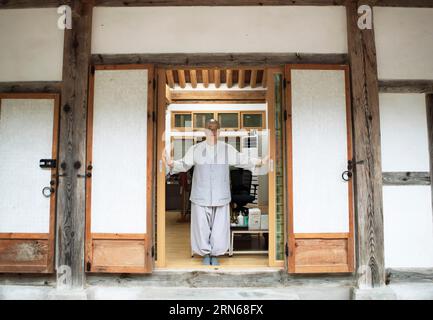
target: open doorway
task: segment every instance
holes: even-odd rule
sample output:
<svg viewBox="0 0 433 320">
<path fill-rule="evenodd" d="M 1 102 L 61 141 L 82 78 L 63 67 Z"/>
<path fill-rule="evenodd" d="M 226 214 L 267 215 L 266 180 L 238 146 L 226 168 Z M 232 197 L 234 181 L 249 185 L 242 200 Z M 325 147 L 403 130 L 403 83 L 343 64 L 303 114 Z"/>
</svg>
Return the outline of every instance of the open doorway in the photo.
<svg viewBox="0 0 433 320">
<path fill-rule="evenodd" d="M 274 131 L 269 115 L 273 106 L 268 103 L 268 77 L 266 68 L 255 67 L 238 69 L 216 68 L 173 69 L 158 70 L 158 153 L 163 152 L 172 159 L 177 160 L 184 157 L 189 148 L 205 140 L 204 128 L 207 121 L 215 118 L 220 124 L 219 140 L 231 145 L 240 153 L 247 153 L 253 157 L 268 158 L 274 148 L 272 144 L 274 140 L 270 136 Z M 220 257 L 220 268 L 230 267 L 237 268 L 278 266 L 272 263 L 268 252 L 275 252 L 275 226 L 271 224 L 276 220 L 272 208 L 275 208 L 273 159 L 264 166 L 251 170 L 247 170 L 233 166 L 230 167 L 230 246 L 225 255 Z M 194 168 L 182 173 L 170 175 L 161 161 L 159 165 L 157 196 L 157 267 L 178 268 L 190 268 L 203 267 L 201 257 L 192 251 L 190 237 L 191 204 L 190 199 L 191 185 Z M 271 119 L 275 118 L 272 112 Z"/>
</svg>

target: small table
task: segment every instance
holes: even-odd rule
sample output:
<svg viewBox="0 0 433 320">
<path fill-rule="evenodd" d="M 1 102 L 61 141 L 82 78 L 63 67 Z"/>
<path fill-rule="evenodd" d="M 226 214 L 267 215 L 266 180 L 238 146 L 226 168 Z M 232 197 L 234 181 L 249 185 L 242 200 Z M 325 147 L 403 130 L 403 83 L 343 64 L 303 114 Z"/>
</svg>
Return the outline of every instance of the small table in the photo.
<svg viewBox="0 0 433 320">
<path fill-rule="evenodd" d="M 234 251 L 234 235 L 237 234 L 269 234 L 269 230 L 248 230 L 247 227 L 231 227 L 231 236 L 229 252 L 229 257 L 233 256 L 233 253 L 244 254 L 267 254 L 269 250 L 238 250 Z"/>
</svg>

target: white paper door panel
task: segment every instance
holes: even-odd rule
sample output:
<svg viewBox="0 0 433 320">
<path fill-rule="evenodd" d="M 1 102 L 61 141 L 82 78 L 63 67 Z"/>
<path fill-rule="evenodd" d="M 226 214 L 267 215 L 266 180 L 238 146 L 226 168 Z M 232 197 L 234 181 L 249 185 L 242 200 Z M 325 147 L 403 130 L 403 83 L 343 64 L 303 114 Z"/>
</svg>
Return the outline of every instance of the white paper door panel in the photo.
<svg viewBox="0 0 433 320">
<path fill-rule="evenodd" d="M 293 168 L 293 209 L 294 233 L 340 233 L 349 232 L 348 184 L 342 180 L 341 173 L 347 169 L 347 137 L 345 83 L 345 72 L 341 70 L 292 70 L 291 76 L 292 94 Z"/>
<path fill-rule="evenodd" d="M 147 165 L 147 95 L 148 71 L 141 70 L 95 70 L 93 129 L 93 154 L 91 216 L 91 233 L 146 233 L 146 205 L 147 183 L 146 171 Z"/>
<path fill-rule="evenodd" d="M 44 158 L 48 159 L 52 158 L 54 103 L 53 99 L 2 99 L 0 113 L 0 157 L 1 161 L 0 170 L 0 233 L 49 233 L 50 203 L 50 198 L 45 198 L 42 194 L 42 189 L 50 185 L 51 175 L 51 169 L 40 169 L 39 160 Z"/>
</svg>

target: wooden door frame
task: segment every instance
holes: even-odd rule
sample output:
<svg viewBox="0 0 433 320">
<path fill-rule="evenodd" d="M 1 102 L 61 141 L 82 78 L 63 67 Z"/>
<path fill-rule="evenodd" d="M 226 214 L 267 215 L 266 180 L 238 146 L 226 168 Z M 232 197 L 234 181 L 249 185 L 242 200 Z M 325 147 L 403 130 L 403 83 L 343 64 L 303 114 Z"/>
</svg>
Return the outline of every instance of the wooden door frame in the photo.
<svg viewBox="0 0 433 320">
<path fill-rule="evenodd" d="M 285 68 L 286 92 L 286 111 L 288 116 L 286 122 L 286 151 L 287 157 L 286 161 L 287 169 L 286 181 L 288 190 L 287 199 L 288 218 L 287 225 L 287 237 L 289 254 L 287 258 L 287 264 L 289 273 L 315 273 L 323 271 L 312 268 L 308 270 L 298 271 L 296 270 L 294 254 L 296 249 L 295 244 L 295 239 L 306 238 L 310 238 L 311 234 L 298 234 L 295 238 L 293 218 L 293 152 L 292 129 L 292 100 L 291 77 L 291 70 L 343 70 L 345 75 L 346 120 L 347 134 L 347 160 L 353 160 L 352 125 L 351 94 L 350 83 L 350 72 L 349 65 L 331 64 L 287 64 Z M 316 234 L 317 238 L 326 239 L 347 238 L 348 244 L 348 269 L 330 268 L 326 272 L 353 272 L 355 263 L 354 258 L 355 245 L 354 240 L 354 212 L 353 189 L 353 179 L 348 180 L 348 200 L 349 222 L 349 232 L 340 234 L 334 233 L 330 233 Z"/>
<path fill-rule="evenodd" d="M 157 257 L 155 263 L 156 268 L 166 268 L 166 236 L 165 185 L 165 168 L 161 158 L 165 148 L 165 113 L 167 100 L 166 97 L 166 70 L 173 70 L 208 69 L 217 68 L 224 69 L 224 66 L 215 65 L 211 65 L 204 67 L 200 66 L 176 67 L 159 65 L 156 70 L 157 80 L 157 125 L 157 143 L 156 160 L 157 164 L 156 217 L 157 229 L 156 238 Z M 269 208 L 275 207 L 275 191 L 271 189 L 271 185 L 275 186 L 275 170 L 268 173 L 269 181 L 268 189 L 269 209 L 269 240 L 268 267 L 284 267 L 284 260 L 275 260 L 275 244 L 275 211 Z M 274 109 L 273 105 L 268 103 L 268 95 L 266 101 L 267 107 L 269 138 L 270 143 L 269 147 L 270 159 L 274 159 L 270 152 L 275 153 L 275 140 L 271 133 L 274 128 Z M 264 69 L 266 74 L 270 70 L 276 70 L 280 72 L 284 75 L 284 65 L 279 66 L 245 66 L 231 67 L 231 69 Z M 273 92 L 269 84 L 268 80 L 267 93 L 270 91 L 273 98 Z"/>
<path fill-rule="evenodd" d="M 51 179 L 57 183 L 52 186 L 55 190 L 50 199 L 49 222 L 49 233 L 0 233 L 0 240 L 21 240 L 30 242 L 39 241 L 47 241 L 48 248 L 47 253 L 47 264 L 38 266 L 13 265 L 9 266 L 0 266 L 0 272 L 9 273 L 50 273 L 54 272 L 55 238 L 56 208 L 58 177 L 58 164 L 56 167 L 51 169 Z M 60 119 L 59 115 L 60 95 L 56 93 L 0 93 L 0 111 L 2 99 L 45 99 L 54 101 L 53 118 L 53 133 L 51 158 L 58 160 L 59 134 L 59 127 Z"/>
<path fill-rule="evenodd" d="M 155 105 L 154 100 L 154 66 L 149 64 L 115 64 L 111 65 L 94 65 L 90 68 L 89 77 L 89 88 L 87 118 L 86 164 L 86 175 L 91 172 L 93 149 L 93 122 L 94 100 L 94 83 L 96 70 L 140 70 L 144 69 L 148 71 L 147 110 L 147 182 L 146 200 L 147 202 L 146 213 L 146 233 L 142 234 L 110 233 L 91 233 L 91 202 L 92 178 L 86 178 L 86 195 L 85 199 L 86 203 L 85 236 L 85 250 L 86 272 L 106 272 L 139 273 L 148 273 L 152 271 L 153 267 L 153 255 L 145 254 L 144 268 L 132 267 L 102 267 L 104 268 L 93 267 L 93 240 L 143 240 L 145 244 L 145 248 L 146 252 L 153 252 L 153 199 L 154 177 L 154 109 Z M 90 261 L 90 267 L 87 266 Z"/>
</svg>

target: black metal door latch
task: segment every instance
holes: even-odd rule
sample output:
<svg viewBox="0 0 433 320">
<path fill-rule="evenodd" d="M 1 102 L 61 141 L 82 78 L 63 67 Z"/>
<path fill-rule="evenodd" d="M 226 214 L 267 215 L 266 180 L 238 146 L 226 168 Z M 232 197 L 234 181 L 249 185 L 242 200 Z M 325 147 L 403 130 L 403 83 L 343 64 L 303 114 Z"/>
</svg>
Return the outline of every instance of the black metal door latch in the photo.
<svg viewBox="0 0 433 320">
<path fill-rule="evenodd" d="M 40 158 L 39 163 L 40 168 L 56 168 L 57 164 L 57 163 L 56 159 L 41 159 Z"/>
<path fill-rule="evenodd" d="M 342 179 L 347 182 L 348 181 L 350 181 L 353 175 L 353 161 L 348 159 L 347 170 L 342 173 Z"/>
</svg>

